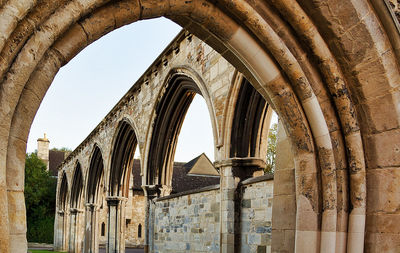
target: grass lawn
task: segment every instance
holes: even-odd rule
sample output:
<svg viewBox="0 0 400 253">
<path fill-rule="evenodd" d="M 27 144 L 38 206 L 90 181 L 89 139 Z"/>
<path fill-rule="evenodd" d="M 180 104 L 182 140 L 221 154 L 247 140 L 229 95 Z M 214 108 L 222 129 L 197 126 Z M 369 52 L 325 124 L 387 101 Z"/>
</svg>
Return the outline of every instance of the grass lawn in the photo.
<svg viewBox="0 0 400 253">
<path fill-rule="evenodd" d="M 37 253 L 65 253 L 63 252 L 55 251 L 43 250 L 28 250 L 28 252 Z"/>
</svg>

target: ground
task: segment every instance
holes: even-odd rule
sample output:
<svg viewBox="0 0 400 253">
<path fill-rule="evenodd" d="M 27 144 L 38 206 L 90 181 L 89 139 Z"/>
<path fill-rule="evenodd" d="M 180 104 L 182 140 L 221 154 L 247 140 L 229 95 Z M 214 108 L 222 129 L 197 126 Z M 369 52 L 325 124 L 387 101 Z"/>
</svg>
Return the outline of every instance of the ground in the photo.
<svg viewBox="0 0 400 253">
<path fill-rule="evenodd" d="M 29 249 L 28 252 L 35 253 L 61 253 L 63 252 L 56 251 L 52 251 L 44 249 Z M 128 249 L 128 248 L 124 251 L 127 253 L 143 253 L 144 251 L 144 249 Z M 101 253 L 105 253 L 105 248 L 100 248 L 99 252 Z"/>
</svg>

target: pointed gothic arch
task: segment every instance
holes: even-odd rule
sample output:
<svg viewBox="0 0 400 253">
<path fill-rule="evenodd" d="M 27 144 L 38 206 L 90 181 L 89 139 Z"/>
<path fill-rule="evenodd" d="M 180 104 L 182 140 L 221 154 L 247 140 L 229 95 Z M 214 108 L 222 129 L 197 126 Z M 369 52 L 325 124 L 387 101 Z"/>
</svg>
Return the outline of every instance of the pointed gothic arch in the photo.
<svg viewBox="0 0 400 253">
<path fill-rule="evenodd" d="M 58 202 L 59 210 L 66 211 L 68 199 L 68 191 L 69 189 L 67 175 L 64 171 L 63 173 L 59 191 L 59 196 Z"/>
<path fill-rule="evenodd" d="M 73 176 L 71 188 L 70 207 L 73 208 L 82 208 L 82 196 L 84 184 L 83 180 L 83 176 L 82 172 L 81 165 L 78 160 L 76 164 Z"/>
<path fill-rule="evenodd" d="M 134 156 L 138 141 L 133 127 L 127 119 L 123 119 L 118 125 L 113 142 L 113 147 L 111 157 L 111 165 L 109 175 L 109 182 L 107 202 L 108 206 L 108 212 L 107 247 L 107 252 L 123 252 L 125 249 L 125 230 L 123 226 L 125 225 L 125 210 L 126 200 L 129 195 L 130 185 L 134 160 Z"/>
<path fill-rule="evenodd" d="M 158 185 L 171 186 L 174 157 L 179 133 L 181 128 L 187 111 L 195 95 L 197 94 L 202 95 L 201 91 L 192 78 L 188 76 L 176 74 L 171 76 L 167 81 L 165 90 L 160 95 L 159 101 L 155 107 L 154 116 L 155 114 L 154 125 L 152 130 L 147 161 L 147 184 L 152 185 Z"/>
<path fill-rule="evenodd" d="M 58 209 L 58 217 L 56 221 L 57 226 L 55 226 L 55 235 L 57 235 L 57 241 L 55 242 L 59 247 L 63 249 L 67 248 L 67 230 L 68 216 L 69 210 L 67 209 L 68 205 L 68 190 L 69 192 L 68 180 L 67 175 L 65 171 L 63 171 L 62 174 L 60 186 L 58 194 L 58 199 L 57 203 Z"/>
<path fill-rule="evenodd" d="M 102 153 L 98 145 L 95 143 L 93 150 L 90 161 L 86 182 L 86 194 L 85 198 L 86 202 L 85 222 L 86 224 L 85 228 L 84 241 L 84 252 L 97 252 L 98 248 L 98 217 L 97 212 L 103 193 L 102 184 L 104 173 L 104 163 Z"/>
<path fill-rule="evenodd" d="M 69 230 L 70 228 L 69 237 L 69 252 L 77 253 L 81 252 L 81 246 L 80 248 L 81 240 L 80 242 L 81 236 L 80 237 L 81 230 L 79 224 L 79 222 L 82 217 L 83 209 L 82 211 L 83 198 L 82 193 L 83 195 L 83 191 L 84 185 L 81 164 L 77 160 L 73 176 L 71 188 L 70 207 L 70 223 Z"/>
<path fill-rule="evenodd" d="M 101 193 L 102 189 L 100 189 L 101 184 L 103 179 L 104 169 L 104 163 L 101 150 L 100 149 L 97 144 L 95 145 L 91 156 L 90 161 L 86 183 L 86 195 L 85 197 L 86 203 L 94 204 L 98 203 L 100 199 L 99 196 Z"/>
<path fill-rule="evenodd" d="M 128 197 L 130 176 L 132 176 L 132 170 L 134 159 L 135 150 L 136 150 L 138 142 L 136 133 L 135 133 L 134 129 L 128 120 L 122 120 L 119 124 L 114 138 L 111 159 L 110 171 L 109 178 L 108 195 L 113 196 Z"/>
<path fill-rule="evenodd" d="M 238 89 L 239 91 L 235 103 L 233 117 L 230 129 L 231 129 L 229 158 L 250 158 L 265 159 L 266 155 L 268 131 L 272 114 L 272 110 L 271 107 L 262 96 L 250 83 L 246 78 L 242 77 L 239 86 L 233 87 L 233 89 Z"/>
</svg>

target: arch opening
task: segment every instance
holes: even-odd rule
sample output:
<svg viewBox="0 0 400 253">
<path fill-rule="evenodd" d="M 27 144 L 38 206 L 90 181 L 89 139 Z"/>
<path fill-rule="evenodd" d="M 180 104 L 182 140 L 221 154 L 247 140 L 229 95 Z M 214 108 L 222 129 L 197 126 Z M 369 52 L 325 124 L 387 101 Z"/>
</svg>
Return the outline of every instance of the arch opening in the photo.
<svg viewBox="0 0 400 253">
<path fill-rule="evenodd" d="M 181 128 L 178 134 L 178 140 L 176 147 L 172 171 L 171 194 L 179 193 L 191 190 L 199 189 L 210 186 L 219 184 L 219 174 L 213 163 L 214 161 L 214 143 L 212 125 L 209 110 L 207 106 L 206 101 L 200 94 L 196 94 L 188 108 L 183 120 Z"/>
<path fill-rule="evenodd" d="M 111 159 L 111 165 L 109 179 L 109 185 L 107 201 L 108 209 L 107 252 L 125 252 L 125 232 L 128 228 L 130 217 L 127 213 L 132 211 L 134 203 L 125 203 L 133 197 L 130 191 L 134 186 L 132 179 L 135 162 L 135 152 L 137 144 L 137 140 L 135 132 L 130 123 L 123 119 L 119 124 L 114 141 Z"/>
<path fill-rule="evenodd" d="M 263 159 L 266 155 L 266 148 L 267 144 L 266 141 L 268 134 L 269 127 L 272 114 L 272 111 L 269 105 L 259 92 L 253 87 L 247 79 L 243 78 L 241 83 L 238 97 L 236 103 L 234 116 L 231 129 L 232 129 L 230 145 L 230 157 L 235 158 L 259 158 Z"/>
<path fill-rule="evenodd" d="M 61 248 L 65 249 L 67 245 L 66 246 L 67 234 L 66 236 L 67 225 L 68 219 L 67 218 L 69 211 L 67 208 L 68 185 L 67 175 L 64 171 L 63 173 L 59 191 L 59 201 L 57 202 L 60 216 L 59 214 L 57 221 L 56 219 L 57 225 L 55 234 L 59 240 L 56 242 Z"/>
<path fill-rule="evenodd" d="M 84 248 L 84 252 L 97 252 L 99 246 L 98 243 L 98 220 L 99 218 L 97 214 L 99 209 L 102 199 L 104 166 L 103 160 L 102 153 L 99 147 L 95 145 L 90 162 L 87 179 L 86 192 L 86 204 L 85 221 Z"/>
<path fill-rule="evenodd" d="M 155 111 L 156 118 L 154 124 L 148 157 L 148 175 L 147 179 L 149 185 L 161 185 L 167 187 L 167 196 L 171 191 L 174 157 L 179 134 L 181 128 L 187 111 L 193 99 L 196 94 L 201 94 L 200 90 L 193 80 L 189 77 L 181 75 L 174 75 L 169 81 L 160 101 L 156 106 Z"/>
<path fill-rule="evenodd" d="M 103 160 L 100 148 L 96 146 L 95 146 L 90 163 L 86 189 L 87 194 L 86 195 L 86 203 L 93 204 L 95 204 L 100 201 L 100 194 L 103 175 L 103 171 L 104 167 Z"/>
<path fill-rule="evenodd" d="M 70 207 L 73 208 L 82 208 L 81 205 L 82 196 L 83 188 L 83 178 L 81 168 L 79 161 L 76 166 L 75 171 L 73 176 L 73 180 L 71 188 L 71 198 Z"/>
<path fill-rule="evenodd" d="M 67 204 L 68 186 L 67 176 L 65 172 L 63 174 L 61 183 L 59 193 L 59 199 L 58 206 L 59 204 L 59 209 L 63 211 L 66 211 Z"/>
<path fill-rule="evenodd" d="M 81 230 L 79 224 L 83 213 L 82 206 L 83 178 L 82 174 L 80 162 L 77 162 L 74 173 L 71 187 L 70 210 L 70 223 L 69 230 L 70 228 L 69 237 L 69 252 L 79 253 L 81 246 Z"/>
<path fill-rule="evenodd" d="M 132 170 L 134 162 L 134 156 L 137 144 L 137 140 L 136 135 L 133 129 L 128 122 L 122 121 L 119 126 L 115 140 L 112 155 L 111 162 L 111 166 L 109 180 L 109 196 L 115 196 L 128 197 L 129 191 L 129 187 L 130 179 L 132 174 Z"/>
</svg>

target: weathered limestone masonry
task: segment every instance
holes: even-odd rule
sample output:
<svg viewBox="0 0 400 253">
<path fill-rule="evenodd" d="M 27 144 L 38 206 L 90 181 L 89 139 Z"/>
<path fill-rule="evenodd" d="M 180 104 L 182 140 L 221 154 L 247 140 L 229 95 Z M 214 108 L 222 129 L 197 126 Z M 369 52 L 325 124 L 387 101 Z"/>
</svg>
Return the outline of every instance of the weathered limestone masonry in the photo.
<svg viewBox="0 0 400 253">
<path fill-rule="evenodd" d="M 144 245 L 145 225 L 146 200 L 143 193 L 139 194 L 134 193 L 131 198 L 129 198 L 126 208 L 126 212 L 125 216 L 128 221 L 129 219 L 129 224 L 126 224 L 125 238 L 126 246 L 140 246 Z"/>
<path fill-rule="evenodd" d="M 221 213 L 220 206 L 220 192 L 219 185 L 214 187 L 210 187 L 189 192 L 163 197 L 156 200 L 154 213 L 155 218 L 154 223 L 154 252 L 220 252 L 220 229 L 221 225 L 220 220 Z M 238 252 L 271 252 L 272 210 L 272 202 L 273 184 L 272 177 L 268 175 L 259 177 L 251 178 L 242 182 L 240 187 L 241 197 L 241 201 L 238 203 L 240 216 L 238 223 L 240 229 L 237 236 L 240 237 L 240 244 L 236 245 Z"/>
<path fill-rule="evenodd" d="M 161 198 L 156 200 L 154 214 L 155 218 L 154 223 L 154 252 L 220 252 L 220 202 L 219 185 L 215 187 L 210 187 L 206 189 L 199 189 L 199 191 L 173 195 Z"/>
<path fill-rule="evenodd" d="M 274 176 L 274 181 L 275 181 L 273 193 L 273 199 L 274 203 L 272 211 L 273 220 L 272 221 L 272 249 L 278 249 L 282 252 L 294 252 L 295 248 L 296 220 L 296 203 L 295 168 L 293 154 L 291 151 L 291 146 L 290 141 L 285 132 L 281 120 L 278 125 L 277 144 L 276 151 L 277 153 Z"/>
<path fill-rule="evenodd" d="M 273 190 L 274 184 L 273 178 L 270 174 L 265 176 L 257 177 L 248 179 L 242 182 L 241 188 L 240 219 L 240 252 L 271 252 L 272 219 Z"/>
<path fill-rule="evenodd" d="M 123 206 L 129 191 L 122 182 L 129 182 L 119 165 L 128 161 L 113 158 L 114 148 L 125 147 L 130 151 L 138 144 L 142 158 L 143 182 L 148 209 L 152 204 L 152 198 L 169 191 L 171 153 L 163 150 L 170 145 L 167 140 L 176 137 L 176 131 L 169 136 L 154 138 L 148 124 L 155 122 L 155 132 L 163 132 L 171 114 L 167 104 L 183 113 L 193 94 L 201 93 L 207 102 L 213 123 L 216 159 L 221 172 L 221 205 L 227 213 L 221 213 L 221 252 L 235 248 L 235 217 L 228 216 L 230 208 L 237 198 L 238 185 L 250 176 L 236 167 L 257 167 L 261 152 L 242 152 L 246 144 L 239 149 L 239 157 L 230 155 L 239 142 L 231 134 L 246 115 L 246 110 L 242 107 L 236 115 L 237 101 L 248 101 L 249 108 L 257 107 L 250 97 L 237 100 L 239 89 L 231 89 L 233 77 L 214 83 L 210 77 L 226 68 L 224 58 L 243 75 L 277 113 L 282 121 L 294 160 L 292 170 L 288 168 L 273 182 L 278 186 L 281 178 L 290 187 L 276 191 L 281 201 L 274 201 L 274 210 L 286 210 L 282 203 L 292 201 L 287 213 L 294 222 L 287 224 L 273 222 L 272 251 L 286 251 L 286 241 L 294 242 L 288 247 L 297 252 L 398 252 L 400 248 L 400 154 L 399 150 L 400 136 L 400 41 L 399 24 L 391 7 L 397 8 L 397 1 L 367 0 L 315 1 L 281 0 L 219 0 L 215 1 L 155 0 L 0 0 L 0 252 L 26 253 L 26 214 L 24 202 L 24 161 L 29 130 L 37 110 L 58 70 L 89 44 L 121 26 L 142 20 L 164 16 L 176 22 L 219 52 L 223 57 L 205 58 L 211 47 L 185 41 L 192 54 L 165 54 L 166 58 L 160 58 L 131 91 L 132 99 L 124 98 L 91 135 L 66 164 L 65 188 L 74 192 L 72 205 L 66 204 L 59 212 L 56 227 L 70 226 L 70 213 L 76 215 L 78 222 L 85 221 L 85 231 L 71 230 L 76 236 L 98 232 L 96 220 L 105 193 L 109 197 L 105 206 L 113 206 L 118 215 L 109 222 L 122 225 L 116 218 L 125 213 Z M 180 57 L 180 66 L 187 65 L 198 74 L 189 76 L 190 70 L 170 80 L 170 89 L 163 85 L 170 70 L 169 63 Z M 123 240 L 119 240 L 126 225 L 115 227 L 113 246 L 123 247 Z M 158 111 L 166 112 L 154 119 L 154 102 L 158 99 L 163 102 Z M 174 98 L 173 105 L 159 95 L 163 89 Z M 84 188 L 81 198 L 73 184 L 82 180 Z M 83 243 L 91 249 L 99 242 L 94 238 Z M 244 136 L 250 140 L 263 141 L 262 135 Z M 125 114 L 136 123 L 119 123 Z M 55 245 L 65 246 L 65 236 L 60 236 Z M 78 159 L 81 168 L 76 175 L 72 171 Z M 111 141 L 118 127 L 117 147 Z M 275 244 L 274 238 L 284 238 L 285 242 Z M 200 82 L 197 77 L 205 75 L 207 82 Z M 65 193 L 65 200 L 73 197 Z"/>
</svg>

